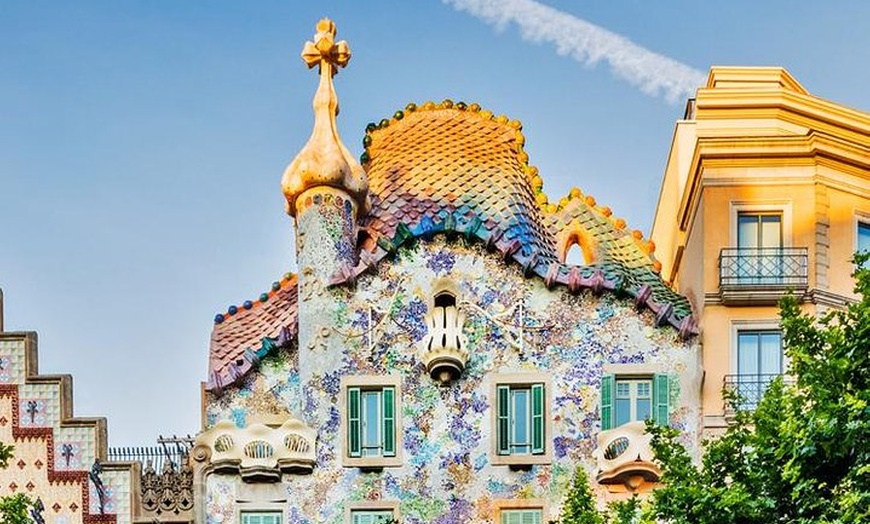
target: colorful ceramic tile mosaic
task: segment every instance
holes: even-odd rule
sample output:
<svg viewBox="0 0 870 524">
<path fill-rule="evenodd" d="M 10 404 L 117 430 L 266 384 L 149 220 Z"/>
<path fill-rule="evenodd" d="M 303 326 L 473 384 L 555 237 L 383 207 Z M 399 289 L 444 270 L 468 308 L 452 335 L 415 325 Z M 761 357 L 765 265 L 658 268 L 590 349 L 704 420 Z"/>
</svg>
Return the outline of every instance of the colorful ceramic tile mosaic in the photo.
<svg viewBox="0 0 870 524">
<path fill-rule="evenodd" d="M 438 237 L 401 250 L 391 263 L 380 265 L 377 273 L 363 275 L 354 286 L 327 289 L 333 307 L 319 322 L 304 329 L 329 332 L 321 347 L 297 349 L 310 363 L 336 361 L 338 366 L 309 369 L 307 382 L 299 384 L 295 353 L 281 350 L 264 360 L 261 366 L 238 386 L 207 397 L 207 422 L 230 419 L 241 425 L 259 413 L 290 411 L 318 430 L 317 461 L 313 474 L 286 478 L 288 523 L 343 523 L 343 505 L 355 501 L 379 499 L 399 502 L 404 523 L 459 522 L 488 522 L 481 517 L 491 499 L 529 498 L 547 500 L 549 507 L 557 508 L 564 488 L 578 464 L 595 473 L 591 456 L 600 422 L 598 407 L 603 364 L 645 363 L 673 377 L 671 423 L 685 431 L 689 442 L 697 440 L 699 374 L 687 370 L 698 370 L 696 342 L 682 340 L 673 328 L 657 328 L 652 312 L 637 313 L 634 301 L 607 293 L 598 296 L 588 290 L 575 295 L 564 288 L 548 289 L 542 280 L 527 280 L 520 269 L 475 243 Z M 340 376 L 350 375 L 401 375 L 403 466 L 372 473 L 341 466 Z M 493 384 L 502 373 L 543 372 L 552 377 L 548 400 L 552 409 L 551 464 L 532 466 L 527 472 L 493 465 Z M 424 349 L 421 344 L 428 330 L 422 318 L 431 305 L 433 283 L 446 276 L 458 284 L 460 304 L 467 316 L 463 332 L 471 356 L 461 378 L 443 388 L 430 378 L 421 362 Z"/>
</svg>

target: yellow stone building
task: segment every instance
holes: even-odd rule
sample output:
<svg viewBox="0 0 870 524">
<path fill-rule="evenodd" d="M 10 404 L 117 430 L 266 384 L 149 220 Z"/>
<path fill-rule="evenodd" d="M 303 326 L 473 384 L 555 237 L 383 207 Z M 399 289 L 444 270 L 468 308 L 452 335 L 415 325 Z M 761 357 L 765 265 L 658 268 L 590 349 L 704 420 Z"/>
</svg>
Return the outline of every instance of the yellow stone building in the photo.
<svg viewBox="0 0 870 524">
<path fill-rule="evenodd" d="M 704 429 L 714 430 L 727 424 L 728 412 L 721 396 L 723 386 L 737 389 L 751 409 L 773 377 L 786 371 L 778 323 L 777 300 L 792 289 L 803 302 L 806 310 L 820 313 L 831 307 L 840 307 L 854 298 L 851 256 L 856 250 L 870 248 L 870 115 L 814 96 L 782 68 L 713 67 L 707 83 L 687 105 L 684 119 L 677 123 L 651 233 L 664 279 L 689 299 L 701 328 L 705 377 L 702 388 Z"/>
</svg>

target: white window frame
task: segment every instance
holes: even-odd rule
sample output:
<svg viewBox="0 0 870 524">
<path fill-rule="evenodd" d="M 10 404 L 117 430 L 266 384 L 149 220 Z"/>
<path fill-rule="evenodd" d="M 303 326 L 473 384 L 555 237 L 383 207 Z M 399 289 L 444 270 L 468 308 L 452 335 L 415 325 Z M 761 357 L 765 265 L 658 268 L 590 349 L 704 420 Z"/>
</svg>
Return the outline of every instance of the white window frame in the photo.
<svg viewBox="0 0 870 524">
<path fill-rule="evenodd" d="M 729 245 L 724 247 L 737 247 L 738 235 L 738 218 L 740 214 L 781 214 L 781 233 L 782 247 L 792 247 L 792 200 L 770 200 L 768 201 L 731 201 L 729 215 Z"/>
<path fill-rule="evenodd" d="M 764 320 L 752 319 L 750 320 L 733 320 L 731 324 L 730 337 L 730 374 L 735 375 L 739 374 L 738 361 L 739 343 L 738 336 L 740 332 L 749 331 L 778 331 L 782 332 L 782 328 L 778 320 Z M 789 361 L 782 346 L 782 373 L 785 374 L 788 367 Z"/>
<path fill-rule="evenodd" d="M 852 249 L 850 255 L 858 251 L 859 236 L 858 231 L 859 225 L 863 224 L 870 227 L 870 213 L 857 211 L 853 214 L 852 241 Z"/>
<path fill-rule="evenodd" d="M 646 398 L 649 403 L 649 418 L 654 418 L 654 398 L 653 391 L 654 376 L 617 376 L 615 378 L 615 390 L 613 394 L 613 400 L 614 420 L 618 420 L 617 400 L 625 398 L 619 396 L 619 387 L 620 383 L 629 383 L 629 422 L 644 420 L 637 417 L 637 401 L 642 398 L 638 393 L 638 385 L 642 383 L 647 384 L 649 389 Z M 620 424 L 615 423 L 615 427 L 619 427 Z"/>
</svg>

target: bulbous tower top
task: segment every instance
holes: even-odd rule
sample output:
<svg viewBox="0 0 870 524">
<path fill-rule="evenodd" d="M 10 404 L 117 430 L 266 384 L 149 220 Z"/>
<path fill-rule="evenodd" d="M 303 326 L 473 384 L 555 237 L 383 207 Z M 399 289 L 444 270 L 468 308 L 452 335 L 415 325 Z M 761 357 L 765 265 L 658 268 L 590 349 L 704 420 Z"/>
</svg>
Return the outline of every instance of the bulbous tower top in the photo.
<svg viewBox="0 0 870 524">
<path fill-rule="evenodd" d="M 296 199 L 307 190 L 319 186 L 327 186 L 344 190 L 357 204 L 357 212 L 361 215 L 367 211 L 368 181 L 364 170 L 344 145 L 339 136 L 336 124 L 336 117 L 339 111 L 338 99 L 333 84 L 332 79 L 340 67 L 345 67 L 350 59 L 351 53 L 346 41 L 335 42 L 336 30 L 335 22 L 323 18 L 317 23 L 314 41 L 305 43 L 301 56 L 309 68 L 319 66 L 320 80 L 313 102 L 315 119 L 313 132 L 307 143 L 288 166 L 282 177 L 282 189 L 286 199 L 288 215 L 296 217 Z"/>
</svg>

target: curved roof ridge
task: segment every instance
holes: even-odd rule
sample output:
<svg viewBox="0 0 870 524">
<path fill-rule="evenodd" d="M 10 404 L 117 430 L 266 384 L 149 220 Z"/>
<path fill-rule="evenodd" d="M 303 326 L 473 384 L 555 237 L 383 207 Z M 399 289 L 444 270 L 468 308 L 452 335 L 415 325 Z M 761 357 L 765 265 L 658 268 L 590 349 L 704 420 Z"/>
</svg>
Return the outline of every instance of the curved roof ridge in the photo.
<svg viewBox="0 0 870 524">
<path fill-rule="evenodd" d="M 607 220 L 612 227 L 614 231 L 629 238 L 637 248 L 649 261 L 649 267 L 658 274 L 661 269 L 661 263 L 654 257 L 655 243 L 650 239 L 646 238 L 641 230 L 636 229 L 630 230 L 625 219 L 614 216 L 612 209 L 608 206 L 600 206 L 593 195 L 583 192 L 579 187 L 572 187 L 567 194 L 555 203 L 547 202 L 541 204 L 545 219 L 553 234 L 557 235 L 569 223 L 568 216 L 572 220 L 577 218 L 578 213 L 572 213 L 580 205 L 584 206 L 603 220 Z M 543 198 L 547 198 L 545 194 Z"/>
<path fill-rule="evenodd" d="M 525 173 L 534 190 L 538 193 L 543 181 L 538 175 L 538 169 L 529 164 L 529 155 L 524 151 L 525 137 L 522 131 L 523 126 L 520 120 L 512 120 L 504 114 L 497 115 L 492 111 L 483 108 L 477 103 L 468 104 L 464 101 L 454 102 L 450 99 L 445 99 L 441 102 L 427 101 L 420 105 L 409 103 L 402 109 L 395 111 L 392 117 L 382 119 L 377 123 L 372 122 L 366 125 L 363 141 L 364 151 L 360 157 L 360 162 L 365 168 L 371 159 L 369 148 L 372 142 L 371 133 L 385 128 L 403 119 L 406 113 L 451 109 L 455 109 L 472 114 L 476 114 L 483 120 L 489 120 L 515 129 L 515 139 L 518 146 L 517 153 L 517 159 L 524 168 Z M 537 177 L 539 187 L 535 189 L 534 177 Z"/>
<path fill-rule="evenodd" d="M 207 390 L 217 392 L 238 382 L 257 366 L 260 360 L 276 348 L 285 348 L 290 346 L 298 331 L 297 320 L 298 279 L 296 274 L 288 272 L 278 281 L 272 283 L 269 291 L 260 294 L 257 300 L 246 300 L 240 306 L 230 305 L 225 314 L 216 314 L 209 347 L 209 362 Z"/>
</svg>

